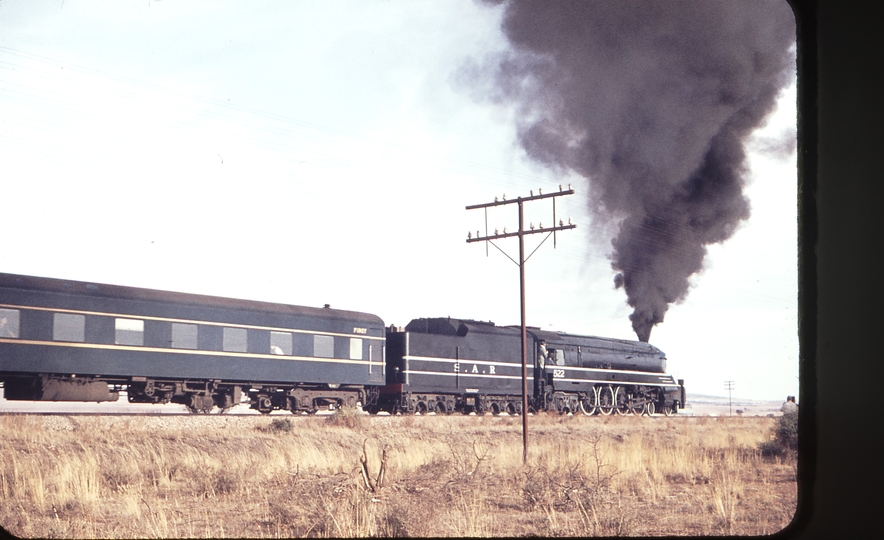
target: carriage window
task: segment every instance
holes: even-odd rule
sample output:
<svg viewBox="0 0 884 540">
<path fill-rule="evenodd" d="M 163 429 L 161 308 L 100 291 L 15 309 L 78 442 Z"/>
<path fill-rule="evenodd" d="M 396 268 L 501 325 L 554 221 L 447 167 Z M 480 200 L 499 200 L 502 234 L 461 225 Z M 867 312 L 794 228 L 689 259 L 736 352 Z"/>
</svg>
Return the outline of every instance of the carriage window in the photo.
<svg viewBox="0 0 884 540">
<path fill-rule="evenodd" d="M 247 339 L 247 330 L 243 328 L 231 328 L 225 327 L 223 330 L 223 342 L 222 347 L 224 351 L 237 352 L 247 352 L 248 348 Z"/>
<path fill-rule="evenodd" d="M 350 338 L 350 359 L 357 360 L 363 360 L 363 348 L 362 339 L 358 338 Z"/>
<path fill-rule="evenodd" d="M 334 337 L 330 336 L 316 335 L 314 337 L 314 352 L 313 356 L 317 357 L 330 358 L 334 358 Z"/>
<path fill-rule="evenodd" d="M 198 345 L 198 326 L 193 324 L 172 323 L 172 340 L 171 345 L 173 348 L 190 349 L 197 349 Z"/>
<path fill-rule="evenodd" d="M 292 356 L 292 334 L 285 332 L 281 332 L 271 331 L 271 354 Z"/>
<path fill-rule="evenodd" d="M 144 343 L 144 321 L 131 319 L 119 318 L 115 318 L 115 343 L 119 345 L 129 345 L 142 346 Z"/>
<path fill-rule="evenodd" d="M 53 340 L 58 341 L 81 342 L 85 341 L 85 315 L 61 313 L 54 313 L 53 330 Z"/>
<path fill-rule="evenodd" d="M 18 310 L 8 309 L 0 309 L 0 338 L 4 337 L 9 338 L 19 338 L 19 324 L 20 314 Z"/>
</svg>

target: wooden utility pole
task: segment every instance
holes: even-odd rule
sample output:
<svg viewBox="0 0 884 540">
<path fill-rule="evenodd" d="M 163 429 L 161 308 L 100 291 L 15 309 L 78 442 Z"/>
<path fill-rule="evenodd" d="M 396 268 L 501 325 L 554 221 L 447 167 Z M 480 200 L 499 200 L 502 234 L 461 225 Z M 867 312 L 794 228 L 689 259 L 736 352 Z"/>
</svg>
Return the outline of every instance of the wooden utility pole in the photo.
<svg viewBox="0 0 884 540">
<path fill-rule="evenodd" d="M 729 395 L 729 416 L 732 416 L 732 401 L 731 394 L 734 387 L 735 382 L 731 380 L 729 381 L 725 381 L 725 387 L 728 391 Z"/>
<path fill-rule="evenodd" d="M 511 260 L 519 266 L 520 276 L 521 345 L 522 377 L 522 411 L 523 451 L 523 463 L 527 463 L 527 414 L 528 410 L 527 393 L 527 342 L 526 319 L 525 282 L 525 267 L 524 236 L 531 234 L 546 233 L 547 237 L 541 243 L 557 231 L 576 228 L 576 224 L 569 223 L 565 225 L 560 219 L 556 227 L 555 220 L 555 199 L 553 199 L 553 227 L 544 228 L 541 223 L 539 228 L 535 229 L 532 223 L 530 230 L 525 230 L 523 205 L 525 202 L 574 194 L 574 190 L 569 185 L 567 190 L 562 190 L 561 185 L 558 192 L 534 195 L 532 191 L 530 197 L 519 197 L 515 199 L 498 201 L 496 197 L 494 202 L 467 206 L 467 210 L 483 208 L 486 210 L 486 231 L 483 237 L 478 230 L 475 237 L 468 233 L 467 243 L 483 241 L 489 242 L 496 247 L 493 240 L 517 236 L 519 240 L 519 261 L 517 262 L 503 252 Z M 519 218 L 519 228 L 517 232 L 499 234 L 496 229 L 494 235 L 489 235 L 487 229 L 487 208 L 514 203 L 518 204 Z"/>
</svg>

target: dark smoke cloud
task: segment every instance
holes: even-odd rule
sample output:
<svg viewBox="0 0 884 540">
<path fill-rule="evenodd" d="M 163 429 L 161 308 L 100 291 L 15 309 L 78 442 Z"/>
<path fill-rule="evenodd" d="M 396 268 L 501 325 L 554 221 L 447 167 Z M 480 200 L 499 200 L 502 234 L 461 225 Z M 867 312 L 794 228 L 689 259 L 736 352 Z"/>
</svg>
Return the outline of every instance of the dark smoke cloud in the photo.
<svg viewBox="0 0 884 540">
<path fill-rule="evenodd" d="M 503 27 L 512 49 L 493 60 L 496 99 L 519 104 L 519 142 L 531 158 L 560 170 L 572 170 L 588 179 L 591 206 L 596 217 L 621 222 L 613 242 L 612 267 L 617 273 L 614 284 L 625 289 L 635 332 L 640 340 L 648 341 L 652 327 L 662 321 L 670 303 L 682 301 L 689 291 L 689 277 L 702 269 L 707 245 L 727 240 L 749 215 L 749 203 L 743 193 L 745 168 L 744 141 L 774 108 L 776 97 L 794 74 L 795 23 L 786 1 L 555 1 L 505 1 Z"/>
</svg>

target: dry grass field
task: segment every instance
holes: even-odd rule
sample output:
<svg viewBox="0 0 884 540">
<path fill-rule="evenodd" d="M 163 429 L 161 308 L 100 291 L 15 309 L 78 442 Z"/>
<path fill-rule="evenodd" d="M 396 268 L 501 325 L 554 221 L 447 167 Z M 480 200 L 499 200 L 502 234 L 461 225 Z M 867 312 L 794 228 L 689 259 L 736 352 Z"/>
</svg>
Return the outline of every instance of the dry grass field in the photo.
<svg viewBox="0 0 884 540">
<path fill-rule="evenodd" d="M 0 415 L 0 525 L 15 536 L 48 538 L 473 536 L 752 535 L 773 533 L 788 525 L 796 509 L 797 484 L 795 455 L 763 456 L 758 446 L 771 439 L 776 417 L 597 417 L 538 415 L 529 417 L 530 450 L 528 466 L 522 465 L 521 418 L 504 416 L 367 416 L 345 411 L 335 416 L 158 416 L 145 417 Z"/>
</svg>

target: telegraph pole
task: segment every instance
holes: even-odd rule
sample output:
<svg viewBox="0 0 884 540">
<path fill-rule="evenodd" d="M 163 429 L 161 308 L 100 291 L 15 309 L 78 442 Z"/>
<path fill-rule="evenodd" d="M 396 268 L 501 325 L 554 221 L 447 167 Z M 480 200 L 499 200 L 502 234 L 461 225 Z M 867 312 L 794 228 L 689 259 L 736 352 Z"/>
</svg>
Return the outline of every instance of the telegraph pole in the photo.
<svg viewBox="0 0 884 540">
<path fill-rule="evenodd" d="M 475 237 L 468 233 L 467 243 L 482 241 L 489 242 L 496 247 L 493 240 L 517 236 L 519 240 L 519 261 L 517 262 L 504 253 L 511 260 L 519 266 L 520 276 L 521 345 L 522 377 L 522 412 L 523 448 L 523 463 L 527 462 L 527 348 L 526 321 L 525 283 L 525 268 L 524 236 L 531 234 L 546 233 L 547 236 L 528 257 L 528 258 L 552 235 L 557 231 L 576 228 L 576 224 L 570 222 L 566 225 L 560 220 L 558 226 L 555 225 L 555 197 L 574 194 L 574 190 L 569 185 L 567 190 L 563 190 L 560 184 L 558 192 L 544 194 L 539 190 L 539 195 L 534 195 L 532 191 L 530 196 L 508 200 L 504 197 L 500 202 L 496 197 L 494 202 L 467 206 L 467 210 L 483 208 L 486 212 L 486 229 L 485 236 L 481 236 L 478 230 Z M 507 233 L 505 229 L 503 234 L 499 234 L 496 229 L 493 235 L 489 235 L 487 229 L 487 208 L 516 203 L 518 204 L 519 222 L 519 228 L 517 232 Z M 535 230 L 532 223 L 530 230 L 525 230 L 523 205 L 526 202 L 553 197 L 553 227 L 543 227 L 541 223 L 539 228 Z"/>
<path fill-rule="evenodd" d="M 728 391 L 729 395 L 729 416 L 732 416 L 731 409 L 732 409 L 731 400 L 731 394 L 732 390 L 734 387 L 734 381 L 730 380 L 732 381 L 725 381 L 725 387 Z"/>
</svg>

